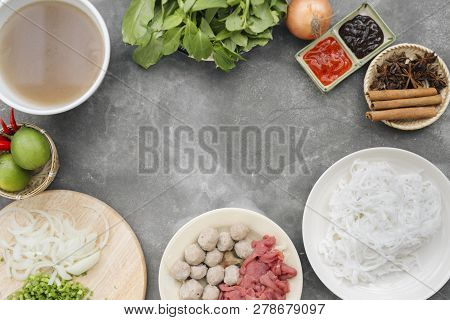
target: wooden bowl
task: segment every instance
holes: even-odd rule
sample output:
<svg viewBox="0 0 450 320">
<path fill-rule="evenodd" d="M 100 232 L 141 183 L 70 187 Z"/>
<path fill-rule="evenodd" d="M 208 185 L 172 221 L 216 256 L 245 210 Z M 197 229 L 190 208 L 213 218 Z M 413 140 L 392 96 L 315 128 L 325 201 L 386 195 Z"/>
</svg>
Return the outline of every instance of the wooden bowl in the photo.
<svg viewBox="0 0 450 320">
<path fill-rule="evenodd" d="M 57 151 L 55 143 L 46 131 L 33 124 L 19 124 L 19 126 L 25 125 L 38 131 L 44 135 L 50 143 L 51 153 L 51 157 L 49 161 L 42 167 L 36 170 L 32 173 L 32 177 L 29 183 L 25 189 L 21 191 L 17 192 L 7 192 L 1 189 L 0 190 L 0 196 L 10 199 L 15 200 L 20 200 L 28 198 L 36 195 L 46 190 L 53 181 L 59 169 L 59 160 Z M 4 133 L 1 130 L 0 133 Z"/>
<path fill-rule="evenodd" d="M 414 58 L 416 54 L 421 54 L 435 52 L 421 45 L 404 43 L 390 47 L 380 53 L 370 64 L 365 76 L 364 83 L 364 90 L 366 99 L 370 110 L 371 108 L 371 102 L 367 94 L 371 85 L 375 79 L 377 72 L 377 67 L 383 64 L 387 58 L 391 57 L 393 53 L 405 52 L 408 58 Z M 440 92 L 443 102 L 437 108 L 437 115 L 433 118 L 417 120 L 405 120 L 383 121 L 385 124 L 394 128 L 402 130 L 417 130 L 429 126 L 440 118 L 445 111 L 448 105 L 450 100 L 449 88 L 448 86 Z M 447 84 L 450 85 L 450 80 L 449 71 L 444 61 L 438 56 L 436 61 L 439 66 L 439 70 L 447 79 Z"/>
</svg>

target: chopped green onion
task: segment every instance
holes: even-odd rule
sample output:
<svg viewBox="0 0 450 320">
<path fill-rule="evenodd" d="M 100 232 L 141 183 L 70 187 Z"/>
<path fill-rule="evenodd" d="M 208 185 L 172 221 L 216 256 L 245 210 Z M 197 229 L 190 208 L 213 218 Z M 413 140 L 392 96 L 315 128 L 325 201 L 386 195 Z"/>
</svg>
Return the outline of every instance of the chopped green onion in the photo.
<svg viewBox="0 0 450 320">
<path fill-rule="evenodd" d="M 22 288 L 8 296 L 8 300 L 82 300 L 92 296 L 92 291 L 81 284 L 70 280 L 60 280 L 61 282 L 59 286 L 55 284 L 49 285 L 50 276 L 43 273 L 37 273 L 39 274 L 32 275 L 26 280 Z"/>
</svg>

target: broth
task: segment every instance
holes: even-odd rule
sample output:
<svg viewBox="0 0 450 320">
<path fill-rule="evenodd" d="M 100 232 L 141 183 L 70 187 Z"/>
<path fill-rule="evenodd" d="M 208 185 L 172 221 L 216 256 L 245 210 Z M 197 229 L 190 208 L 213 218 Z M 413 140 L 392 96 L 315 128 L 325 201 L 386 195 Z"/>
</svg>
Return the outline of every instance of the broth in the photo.
<svg viewBox="0 0 450 320">
<path fill-rule="evenodd" d="M 102 34 L 96 24 L 86 13 L 74 6 L 60 1 L 39 1 L 26 6 L 20 9 L 9 18 L 0 30 L 0 72 L 3 80 L 13 93 L 26 100 L 43 107 L 57 106 L 71 102 L 79 98 L 88 91 L 99 75 L 104 58 L 105 50 Z"/>
</svg>

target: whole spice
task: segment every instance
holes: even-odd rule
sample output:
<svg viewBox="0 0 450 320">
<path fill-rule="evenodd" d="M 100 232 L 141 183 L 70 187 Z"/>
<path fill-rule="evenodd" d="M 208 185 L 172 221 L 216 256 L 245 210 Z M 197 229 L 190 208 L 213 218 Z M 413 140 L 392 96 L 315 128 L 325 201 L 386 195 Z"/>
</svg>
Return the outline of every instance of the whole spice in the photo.
<svg viewBox="0 0 450 320">
<path fill-rule="evenodd" d="M 372 111 L 366 112 L 366 118 L 373 121 L 380 121 L 385 120 L 389 121 L 396 120 L 415 120 L 432 118 L 436 116 L 437 114 L 436 108 L 432 107 L 418 107 L 414 108 L 403 108 L 386 110 L 376 111 Z"/>
<path fill-rule="evenodd" d="M 9 135 L 13 135 L 14 133 L 15 132 L 11 130 L 6 124 L 3 120 L 4 119 L 0 118 L 0 122 L 3 130 L 3 133 Z"/>
<path fill-rule="evenodd" d="M 73 281 L 62 280 L 59 286 L 55 284 L 49 285 L 50 275 L 40 273 L 35 275 L 31 275 L 25 282 L 22 288 L 8 296 L 8 300 L 82 300 L 92 296 L 92 291 L 81 284 Z"/>
<path fill-rule="evenodd" d="M 426 53 L 423 55 L 416 54 L 414 58 L 411 59 L 407 57 L 405 52 L 394 53 L 381 65 L 377 67 L 377 74 L 375 80 L 370 87 L 371 90 L 389 90 L 410 89 L 414 89 L 426 87 L 435 87 L 439 92 L 447 86 L 447 81 L 444 76 L 439 70 L 439 67 L 437 63 L 437 55 L 434 53 Z"/>
<path fill-rule="evenodd" d="M 436 117 L 437 111 L 436 107 L 442 103 L 442 96 L 437 92 L 436 88 L 419 88 L 417 89 L 387 90 L 377 90 L 368 92 L 368 96 L 371 101 L 371 111 L 366 113 L 366 118 L 367 118 L 373 121 L 391 120 L 416 120 Z"/>
<path fill-rule="evenodd" d="M 14 110 L 12 107 L 10 110 L 10 124 L 12 128 L 15 131 L 13 132 L 17 132 L 17 131 L 19 128 L 16 122 L 15 117 Z"/>
<path fill-rule="evenodd" d="M 438 94 L 437 90 L 434 88 L 417 88 L 419 89 L 414 89 L 392 90 L 379 90 L 369 91 L 367 94 L 369 98 L 372 102 L 377 101 L 386 101 L 400 99 L 418 98 L 421 97 L 434 96 Z"/>
<path fill-rule="evenodd" d="M 0 138 L 0 152 L 3 151 L 10 151 L 11 147 L 11 142 L 7 139 L 3 137 L 2 138 L 1 140 Z M 7 140 L 4 140 L 5 139 Z"/>
<path fill-rule="evenodd" d="M 433 96 L 422 97 L 402 99 L 398 99 L 382 101 L 372 101 L 372 109 L 375 110 L 394 109 L 408 107 L 416 107 L 435 106 L 439 106 L 442 102 L 442 96 L 438 94 Z"/>
<path fill-rule="evenodd" d="M 2 127 L 3 131 L 3 133 L 9 136 L 11 136 L 15 134 L 19 128 L 19 127 L 16 122 L 15 117 L 14 110 L 12 107 L 10 110 L 10 127 L 8 127 L 1 117 L 0 119 L 0 123 Z"/>
</svg>

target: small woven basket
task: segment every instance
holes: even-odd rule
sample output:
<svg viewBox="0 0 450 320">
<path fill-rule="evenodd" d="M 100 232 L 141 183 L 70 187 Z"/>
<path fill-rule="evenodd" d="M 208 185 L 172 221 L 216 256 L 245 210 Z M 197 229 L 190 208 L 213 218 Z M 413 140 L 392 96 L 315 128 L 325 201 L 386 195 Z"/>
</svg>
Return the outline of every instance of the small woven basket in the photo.
<svg viewBox="0 0 450 320">
<path fill-rule="evenodd" d="M 366 99 L 370 109 L 371 109 L 371 102 L 367 94 L 371 85 L 374 81 L 377 73 L 377 68 L 375 67 L 382 65 L 386 59 L 390 57 L 394 52 L 398 53 L 405 52 L 408 58 L 414 58 L 416 54 L 432 53 L 433 51 L 425 47 L 420 45 L 404 43 L 390 47 L 380 53 L 370 64 L 365 76 L 364 83 L 364 90 Z M 417 130 L 430 125 L 439 119 L 446 110 L 450 100 L 449 87 L 447 87 L 440 91 L 443 103 L 437 107 L 437 115 L 431 119 L 410 120 L 382 121 L 387 125 L 400 130 Z M 440 72 L 446 77 L 448 85 L 450 84 L 450 77 L 448 68 L 442 59 L 438 57 L 436 62 L 438 63 Z"/>
<path fill-rule="evenodd" d="M 19 126 L 25 125 L 38 131 L 44 135 L 50 143 L 51 153 L 51 158 L 42 168 L 38 169 L 32 173 L 32 177 L 29 183 L 25 189 L 19 192 L 15 193 L 5 191 L 0 189 L 0 196 L 10 199 L 16 200 L 20 200 L 28 198 L 36 195 L 46 190 L 53 181 L 59 169 L 59 160 L 57 151 L 56 146 L 51 138 L 46 131 L 32 124 L 19 124 Z"/>
</svg>

